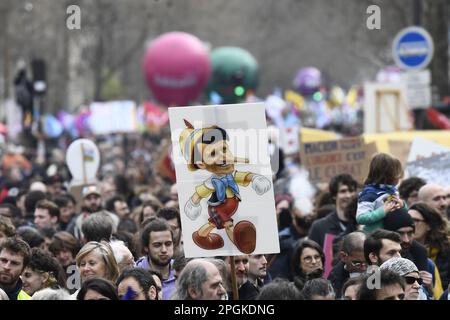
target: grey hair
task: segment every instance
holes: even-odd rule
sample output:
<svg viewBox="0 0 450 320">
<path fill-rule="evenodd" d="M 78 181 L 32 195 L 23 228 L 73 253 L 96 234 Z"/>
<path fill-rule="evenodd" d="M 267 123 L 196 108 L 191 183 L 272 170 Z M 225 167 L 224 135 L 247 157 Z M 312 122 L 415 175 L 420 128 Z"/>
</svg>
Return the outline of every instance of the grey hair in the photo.
<svg viewBox="0 0 450 320">
<path fill-rule="evenodd" d="M 222 277 L 223 285 L 226 291 L 231 291 L 231 279 L 229 273 L 227 264 L 224 260 L 220 259 L 207 258 L 204 260 L 206 260 L 214 264 L 217 268 L 218 269 L 221 276 Z"/>
<path fill-rule="evenodd" d="M 178 280 L 176 294 L 174 298 L 176 300 L 191 300 L 189 289 L 193 289 L 201 294 L 202 290 L 202 284 L 207 281 L 208 277 L 206 268 L 204 266 L 204 262 L 212 263 L 206 259 L 194 259 L 187 263 L 187 264 L 179 275 Z"/>
<path fill-rule="evenodd" d="M 345 253 L 350 254 L 355 251 L 364 251 L 364 242 L 366 238 L 366 234 L 360 231 L 356 231 L 346 235 L 343 239 L 342 245 L 342 249 Z"/>
<path fill-rule="evenodd" d="M 45 288 L 34 293 L 31 299 L 32 300 L 74 300 L 72 297 L 69 293 L 69 292 L 63 289 L 57 289 Z"/>
<path fill-rule="evenodd" d="M 131 254 L 131 252 L 124 242 L 120 240 L 113 240 L 109 243 L 112 250 L 117 263 L 119 264 L 123 261 L 125 257 L 128 253 Z"/>
<path fill-rule="evenodd" d="M 114 223 L 111 217 L 105 212 L 98 212 L 90 215 L 87 219 L 82 222 L 82 231 L 87 242 L 92 241 L 97 241 L 99 242 L 103 240 L 110 241 L 111 236 L 113 232 Z"/>
</svg>

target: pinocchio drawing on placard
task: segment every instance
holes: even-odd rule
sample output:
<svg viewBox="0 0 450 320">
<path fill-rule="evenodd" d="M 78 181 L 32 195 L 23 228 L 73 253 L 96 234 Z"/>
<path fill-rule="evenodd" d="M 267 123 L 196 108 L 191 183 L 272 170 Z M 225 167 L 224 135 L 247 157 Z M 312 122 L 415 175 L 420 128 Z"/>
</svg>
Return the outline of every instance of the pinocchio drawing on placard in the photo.
<svg viewBox="0 0 450 320">
<path fill-rule="evenodd" d="M 232 153 L 227 142 L 229 138 L 225 130 L 217 126 L 195 129 L 188 121 L 184 120 L 186 127 L 180 135 L 179 141 L 182 154 L 187 162 L 188 169 L 192 171 L 199 170 L 205 170 L 212 174 L 209 178 L 195 188 L 195 192 L 185 204 L 184 211 L 187 217 L 194 221 L 200 216 L 202 209 L 201 200 L 207 198 L 209 221 L 192 234 L 192 238 L 195 244 L 202 249 L 211 250 L 222 248 L 225 244 L 223 239 L 219 234 L 211 232 L 215 229 L 225 229 L 227 236 L 240 252 L 251 254 L 256 248 L 256 229 L 253 223 L 244 219 L 234 224 L 233 217 L 237 211 L 239 204 L 242 200 L 240 195 L 239 186 L 247 186 L 251 183 L 252 187 L 259 196 L 271 189 L 271 181 L 262 175 L 249 172 L 235 171 L 235 163 L 249 163 L 248 159 L 235 157 Z"/>
</svg>

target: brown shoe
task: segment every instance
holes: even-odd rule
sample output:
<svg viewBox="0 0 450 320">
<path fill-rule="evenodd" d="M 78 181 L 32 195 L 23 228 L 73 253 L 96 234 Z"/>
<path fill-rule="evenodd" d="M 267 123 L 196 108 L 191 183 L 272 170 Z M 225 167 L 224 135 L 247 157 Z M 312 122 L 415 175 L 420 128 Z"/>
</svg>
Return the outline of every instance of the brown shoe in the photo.
<svg viewBox="0 0 450 320">
<path fill-rule="evenodd" d="M 203 249 L 210 250 L 218 249 L 224 246 L 224 242 L 221 236 L 217 234 L 211 233 L 210 233 L 205 237 L 200 236 L 197 231 L 192 234 L 192 238 L 196 245 Z"/>
<path fill-rule="evenodd" d="M 243 220 L 236 224 L 233 232 L 234 238 L 234 242 L 237 248 L 242 252 L 246 254 L 251 254 L 255 250 L 256 242 L 256 228 L 251 222 Z"/>
</svg>

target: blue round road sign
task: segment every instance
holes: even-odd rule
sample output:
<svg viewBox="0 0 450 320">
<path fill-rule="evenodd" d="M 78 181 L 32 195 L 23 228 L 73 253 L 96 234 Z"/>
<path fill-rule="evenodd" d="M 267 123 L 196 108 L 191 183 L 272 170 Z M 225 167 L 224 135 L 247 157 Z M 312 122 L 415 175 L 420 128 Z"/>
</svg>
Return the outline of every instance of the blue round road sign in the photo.
<svg viewBox="0 0 450 320">
<path fill-rule="evenodd" d="M 394 39 L 392 47 L 392 51 L 395 62 L 400 68 L 407 69 L 421 69 L 426 67 L 432 59 L 434 50 L 433 40 L 427 31 L 420 27 L 408 27 L 399 32 Z"/>
</svg>

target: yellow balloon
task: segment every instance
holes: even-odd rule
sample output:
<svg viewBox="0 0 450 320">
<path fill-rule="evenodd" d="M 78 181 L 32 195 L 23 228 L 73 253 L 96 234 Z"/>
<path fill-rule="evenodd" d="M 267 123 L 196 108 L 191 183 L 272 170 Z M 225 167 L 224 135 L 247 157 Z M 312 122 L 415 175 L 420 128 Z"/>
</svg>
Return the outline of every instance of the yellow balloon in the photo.
<svg viewBox="0 0 450 320">
<path fill-rule="evenodd" d="M 291 90 L 286 90 L 284 95 L 284 99 L 288 102 L 292 103 L 296 108 L 298 110 L 300 110 L 304 108 L 305 102 L 304 98 L 302 96 L 295 92 Z"/>
</svg>

